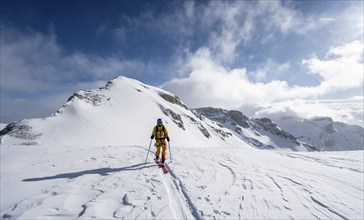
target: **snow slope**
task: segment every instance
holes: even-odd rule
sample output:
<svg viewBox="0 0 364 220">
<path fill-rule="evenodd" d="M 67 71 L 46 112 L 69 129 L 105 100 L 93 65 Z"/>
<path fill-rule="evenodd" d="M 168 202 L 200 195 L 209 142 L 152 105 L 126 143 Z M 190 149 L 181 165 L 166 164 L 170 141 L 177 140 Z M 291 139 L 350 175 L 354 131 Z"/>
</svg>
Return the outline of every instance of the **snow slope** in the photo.
<svg viewBox="0 0 364 220">
<path fill-rule="evenodd" d="M 184 104 L 174 95 L 161 89 L 143 84 L 138 81 L 124 77 L 118 77 L 99 89 L 88 91 L 80 91 L 72 95 L 62 109 L 51 117 L 25 120 L 18 123 L 8 125 L 7 130 L 0 133 L 2 143 L 22 145 L 133 145 L 144 145 L 148 143 L 153 128 L 156 124 L 157 118 L 162 118 L 175 144 L 183 146 L 219 146 L 226 144 L 225 140 L 234 143 L 243 143 L 240 139 L 232 135 L 228 129 L 221 128 L 209 120 L 201 120 Z"/>
<path fill-rule="evenodd" d="M 341 152 L 304 152 L 266 151 L 248 147 L 213 148 L 206 147 L 179 148 L 171 145 L 173 161 L 167 164 L 170 174 L 164 174 L 152 161 L 152 154 L 149 155 L 148 164 L 144 164 L 148 146 L 37 146 L 23 146 L 1 145 L 1 215 L 3 219 L 127 219 L 308 219 L 363 219 L 363 151 Z"/>
</svg>

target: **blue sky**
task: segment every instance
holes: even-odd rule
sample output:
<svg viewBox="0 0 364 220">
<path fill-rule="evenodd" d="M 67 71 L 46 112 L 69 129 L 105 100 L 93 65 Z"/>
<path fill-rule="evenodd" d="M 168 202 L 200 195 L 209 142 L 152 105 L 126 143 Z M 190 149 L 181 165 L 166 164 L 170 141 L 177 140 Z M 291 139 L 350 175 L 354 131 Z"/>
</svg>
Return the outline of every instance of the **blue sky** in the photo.
<svg viewBox="0 0 364 220">
<path fill-rule="evenodd" d="M 134 78 L 148 84 L 161 87 L 175 93 L 191 107 L 212 106 L 245 110 L 277 103 L 289 103 L 293 100 L 346 99 L 363 95 L 363 1 L 142 1 L 1 1 L 1 123 L 7 123 L 27 118 L 48 116 L 60 108 L 73 92 L 83 89 L 96 89 L 108 80 L 120 75 Z"/>
</svg>

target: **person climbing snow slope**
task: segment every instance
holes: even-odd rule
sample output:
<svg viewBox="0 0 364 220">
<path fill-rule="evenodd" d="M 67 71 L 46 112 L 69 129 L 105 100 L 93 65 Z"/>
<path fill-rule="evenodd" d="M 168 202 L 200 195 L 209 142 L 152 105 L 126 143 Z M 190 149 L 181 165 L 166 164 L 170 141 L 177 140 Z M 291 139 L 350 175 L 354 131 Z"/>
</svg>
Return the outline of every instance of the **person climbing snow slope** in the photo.
<svg viewBox="0 0 364 220">
<path fill-rule="evenodd" d="M 156 146 L 155 161 L 158 162 L 160 153 L 162 149 L 162 156 L 161 161 L 163 165 L 166 158 L 166 154 L 167 146 L 166 139 L 169 143 L 170 140 L 167 129 L 163 124 L 162 119 L 158 118 L 160 119 L 157 119 L 157 124 L 153 129 L 151 137 L 151 139 L 155 138 L 156 141 L 155 146 Z"/>
</svg>

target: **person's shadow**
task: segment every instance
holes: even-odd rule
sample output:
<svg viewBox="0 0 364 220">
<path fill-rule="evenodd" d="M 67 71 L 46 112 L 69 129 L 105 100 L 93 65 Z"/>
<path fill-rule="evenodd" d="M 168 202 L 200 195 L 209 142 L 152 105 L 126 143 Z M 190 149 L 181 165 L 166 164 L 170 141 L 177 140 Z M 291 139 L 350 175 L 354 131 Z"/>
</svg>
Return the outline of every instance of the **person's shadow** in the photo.
<svg viewBox="0 0 364 220">
<path fill-rule="evenodd" d="M 39 181 L 57 179 L 65 178 L 66 179 L 73 179 L 78 177 L 81 176 L 89 174 L 98 174 L 102 176 L 105 176 L 110 174 L 111 173 L 123 171 L 128 171 L 139 170 L 152 167 L 157 165 L 152 165 L 144 166 L 147 164 L 143 163 L 139 163 L 139 164 L 132 165 L 127 167 L 117 168 L 102 168 L 90 170 L 81 171 L 77 172 L 67 173 L 58 174 L 58 175 L 42 177 L 34 178 L 23 179 L 22 181 L 27 182 Z"/>
</svg>

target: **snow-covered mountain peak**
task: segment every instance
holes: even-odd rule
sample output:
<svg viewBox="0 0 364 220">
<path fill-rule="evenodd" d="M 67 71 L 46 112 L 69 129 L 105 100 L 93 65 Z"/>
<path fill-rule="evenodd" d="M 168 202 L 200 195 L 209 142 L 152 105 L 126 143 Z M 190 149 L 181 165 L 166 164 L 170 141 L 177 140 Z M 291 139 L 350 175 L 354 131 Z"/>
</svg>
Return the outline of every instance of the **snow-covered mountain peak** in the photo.
<svg viewBox="0 0 364 220">
<path fill-rule="evenodd" d="M 209 145 L 222 146 L 231 143 L 239 142 L 243 145 L 247 144 L 231 134 L 227 129 L 218 127 L 218 125 L 208 119 L 202 119 L 198 117 L 175 95 L 162 89 L 144 84 L 136 80 L 118 76 L 99 89 L 76 92 L 69 98 L 62 108 L 50 117 L 36 119 L 24 120 L 5 129 L 2 133 L 2 142 L 30 145 L 38 144 L 69 145 L 88 145 L 93 144 L 106 145 L 145 145 L 149 143 L 149 138 L 157 118 L 162 118 L 169 132 L 174 144 L 192 147 Z"/>
</svg>

